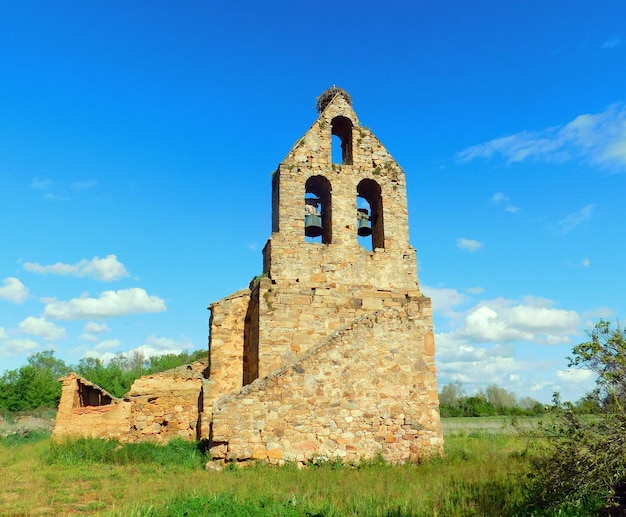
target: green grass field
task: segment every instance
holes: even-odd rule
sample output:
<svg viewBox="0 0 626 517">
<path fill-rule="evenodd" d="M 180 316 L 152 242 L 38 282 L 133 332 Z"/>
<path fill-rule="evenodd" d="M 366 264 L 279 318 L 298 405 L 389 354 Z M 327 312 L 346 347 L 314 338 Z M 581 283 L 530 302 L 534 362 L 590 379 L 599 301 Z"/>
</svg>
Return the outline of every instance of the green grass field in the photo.
<svg viewBox="0 0 626 517">
<path fill-rule="evenodd" d="M 376 461 L 352 467 L 329 462 L 300 470 L 293 466 L 279 468 L 263 465 L 229 469 L 219 472 L 203 470 L 206 459 L 193 444 L 177 442 L 165 448 L 141 444 L 126 446 L 100 440 L 86 440 L 62 446 L 52 445 L 47 435 L 25 439 L 3 439 L 0 443 L 0 474 L 2 481 L 0 496 L 0 515 L 13 516 L 86 515 L 131 516 L 195 516 L 212 515 L 235 516 L 273 515 L 292 516 L 453 516 L 525 515 L 523 504 L 523 473 L 527 464 L 526 441 L 506 428 L 506 423 L 494 418 L 484 419 L 452 419 L 444 421 L 446 431 L 445 456 L 416 464 L 392 466 Z"/>
</svg>

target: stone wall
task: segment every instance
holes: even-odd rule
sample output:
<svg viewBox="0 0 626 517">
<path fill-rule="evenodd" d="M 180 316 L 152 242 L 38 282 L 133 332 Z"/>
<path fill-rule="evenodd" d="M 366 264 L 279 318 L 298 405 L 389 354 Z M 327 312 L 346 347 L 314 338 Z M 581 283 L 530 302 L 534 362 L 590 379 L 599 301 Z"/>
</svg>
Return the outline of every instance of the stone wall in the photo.
<svg viewBox="0 0 626 517">
<path fill-rule="evenodd" d="M 69 375 L 61 379 L 62 385 L 62 393 L 56 416 L 52 437 L 57 440 L 69 437 L 98 437 L 125 440 L 128 434 L 130 411 L 130 403 L 113 397 L 97 386 L 71 372 Z M 98 405 L 84 405 L 90 403 L 88 399 L 104 399 L 106 403 Z M 86 391 L 101 395 L 93 397 L 83 396 Z"/>
<path fill-rule="evenodd" d="M 357 187 L 363 179 L 375 181 L 381 188 L 384 217 L 384 244 L 379 248 L 403 250 L 408 246 L 408 215 L 405 174 L 387 150 L 369 129 L 360 126 L 353 108 L 339 95 L 326 108 L 301 139 L 296 143 L 275 172 L 273 183 L 273 239 L 279 234 L 284 241 L 292 243 L 304 242 L 304 227 L 303 212 L 305 183 L 311 176 L 322 176 L 328 180 L 332 187 L 332 243 L 344 246 L 358 246 L 356 208 Z M 332 137 L 332 122 L 335 117 L 349 118 L 353 125 L 351 133 L 352 149 L 352 159 L 350 164 L 334 164 L 331 159 Z"/>
<path fill-rule="evenodd" d="M 209 343 L 209 377 L 212 382 L 212 391 L 221 394 L 230 393 L 241 388 L 243 379 L 243 367 L 245 323 L 250 301 L 250 290 L 246 289 L 237 292 L 210 305 L 211 313 Z"/>
<path fill-rule="evenodd" d="M 137 379 L 123 400 L 114 398 L 97 386 L 73 373 L 62 379 L 62 393 L 53 433 L 54 440 L 66 437 L 96 437 L 116 439 L 123 442 L 133 442 L 147 440 L 163 443 L 175 438 L 194 440 L 208 437 L 209 424 L 202 420 L 204 390 L 207 361 L 198 361 L 192 364 Z M 107 402 L 98 405 L 98 400 Z"/>
<path fill-rule="evenodd" d="M 419 290 L 416 253 L 408 241 L 408 217 L 405 174 L 390 154 L 370 130 L 361 126 L 354 110 L 343 95 L 336 95 L 325 107 L 308 131 L 296 143 L 275 172 L 272 185 L 273 219 L 273 232 L 263 251 L 265 278 L 259 284 L 259 376 L 263 377 L 325 338 L 331 332 L 364 314 L 387 307 L 399 307 L 411 300 L 422 299 L 422 306 L 427 302 Z M 371 208 L 376 204 L 377 214 L 372 214 L 371 249 L 364 247 L 357 234 L 357 196 L 364 193 L 358 189 L 365 181 L 379 189 L 376 199 L 368 199 Z M 304 219 L 305 192 L 312 187 L 307 183 L 312 179 L 317 180 L 312 190 L 321 189 L 325 192 L 313 192 L 322 202 L 323 237 L 320 242 L 310 242 L 305 238 Z M 343 124 L 343 139 L 349 149 L 342 164 L 331 163 L 333 124 L 339 118 Z M 432 316 L 429 309 L 422 314 L 429 321 Z"/>
<path fill-rule="evenodd" d="M 192 365 L 188 365 L 161 373 L 144 376 L 134 382 L 127 396 L 131 409 L 129 423 L 128 441 L 148 440 L 158 442 L 166 442 L 174 438 L 182 438 L 188 440 L 199 439 L 202 434 L 200 423 L 200 410 L 205 362 L 197 362 Z"/>
<path fill-rule="evenodd" d="M 362 316 L 301 356 L 294 362 L 243 388 L 240 393 L 221 398 L 214 405 L 211 455 L 217 460 L 265 460 L 280 464 L 284 461 L 306 462 L 320 458 L 340 458 L 346 462 L 382 455 L 387 462 L 402 462 L 441 452 L 443 443 L 439 418 L 432 327 L 426 323 L 415 303 L 403 308 L 390 308 Z"/>
</svg>

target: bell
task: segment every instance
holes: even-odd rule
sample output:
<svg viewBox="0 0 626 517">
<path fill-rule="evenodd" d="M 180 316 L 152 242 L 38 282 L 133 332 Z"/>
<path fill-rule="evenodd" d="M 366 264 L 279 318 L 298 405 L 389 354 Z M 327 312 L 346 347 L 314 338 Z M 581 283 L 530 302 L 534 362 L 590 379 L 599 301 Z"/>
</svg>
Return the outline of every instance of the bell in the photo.
<svg viewBox="0 0 626 517">
<path fill-rule="evenodd" d="M 308 237 L 318 237 L 323 233 L 321 216 L 317 215 L 305 215 L 304 223 L 305 225 L 305 235 Z"/>
<path fill-rule="evenodd" d="M 360 219 L 358 222 L 358 228 L 357 232 L 360 237 L 366 237 L 372 234 L 372 231 L 370 225 L 369 220 L 365 219 Z"/>
<path fill-rule="evenodd" d="M 357 232 L 360 237 L 366 237 L 372 234 L 372 230 L 371 230 L 369 218 L 367 209 L 360 208 L 357 209 L 358 223 L 358 227 Z"/>
</svg>

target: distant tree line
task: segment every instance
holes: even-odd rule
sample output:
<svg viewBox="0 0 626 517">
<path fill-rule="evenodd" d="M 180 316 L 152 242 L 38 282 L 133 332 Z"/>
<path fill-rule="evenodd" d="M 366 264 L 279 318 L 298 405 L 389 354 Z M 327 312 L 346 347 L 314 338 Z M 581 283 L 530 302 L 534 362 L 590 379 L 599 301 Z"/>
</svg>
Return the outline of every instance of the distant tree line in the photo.
<svg viewBox="0 0 626 517">
<path fill-rule="evenodd" d="M 105 364 L 102 360 L 88 357 L 80 360 L 77 365 L 69 365 L 55 356 L 52 350 L 32 354 L 28 357 L 26 365 L 14 370 L 5 371 L 0 378 L 0 411 L 12 412 L 33 410 L 42 407 L 57 407 L 61 393 L 61 383 L 57 380 L 72 371 L 98 385 L 114 396 L 121 397 L 128 392 L 132 383 L 141 376 L 166 370 L 196 361 L 207 356 L 207 350 L 198 350 L 190 353 L 170 354 L 145 358 L 141 353 L 135 352 L 129 356 L 122 354 L 115 357 Z"/>
<path fill-rule="evenodd" d="M 503 388 L 493 384 L 484 389 L 480 389 L 473 395 L 467 395 L 461 382 L 445 384 L 439 393 L 440 413 L 442 417 L 515 416 L 531 416 L 540 415 L 546 412 L 553 412 L 558 410 L 559 401 L 550 405 L 546 405 L 529 397 L 517 397 Z M 613 402 L 611 397 L 603 396 L 600 389 L 595 389 L 587 394 L 575 403 L 567 402 L 569 409 L 579 415 L 595 415 L 603 413 Z"/>
<path fill-rule="evenodd" d="M 494 384 L 490 385 L 484 390 L 480 389 L 475 394 L 470 396 L 466 394 L 461 383 L 457 382 L 444 385 L 439 393 L 440 411 L 442 417 L 472 417 L 501 415 L 516 416 L 529 416 L 542 414 L 546 409 L 544 404 L 529 397 L 518 398 L 507 390 Z"/>
</svg>

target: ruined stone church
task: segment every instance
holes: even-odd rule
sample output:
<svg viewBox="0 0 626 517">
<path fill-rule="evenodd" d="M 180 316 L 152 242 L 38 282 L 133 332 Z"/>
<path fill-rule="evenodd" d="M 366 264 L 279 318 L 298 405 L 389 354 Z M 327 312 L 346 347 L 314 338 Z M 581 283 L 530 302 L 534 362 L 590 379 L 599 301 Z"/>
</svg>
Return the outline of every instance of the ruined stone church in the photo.
<svg viewBox="0 0 626 517">
<path fill-rule="evenodd" d="M 263 274 L 251 280 L 250 287 L 211 304 L 208 360 L 138 379 L 121 400 L 73 373 L 65 378 L 53 436 L 101 436 L 127 441 L 149 440 L 164 442 L 175 437 L 208 441 L 213 461 L 265 460 L 279 465 L 288 460 L 303 463 L 322 458 L 356 461 L 380 455 L 389 462 L 405 462 L 441 452 L 443 443 L 437 391 L 431 302 L 419 289 L 415 248 L 410 247 L 405 174 L 374 134 L 359 123 L 348 93 L 334 86 L 318 98 L 318 118 L 287 154 L 272 176 L 272 234 L 263 250 Z"/>
</svg>

